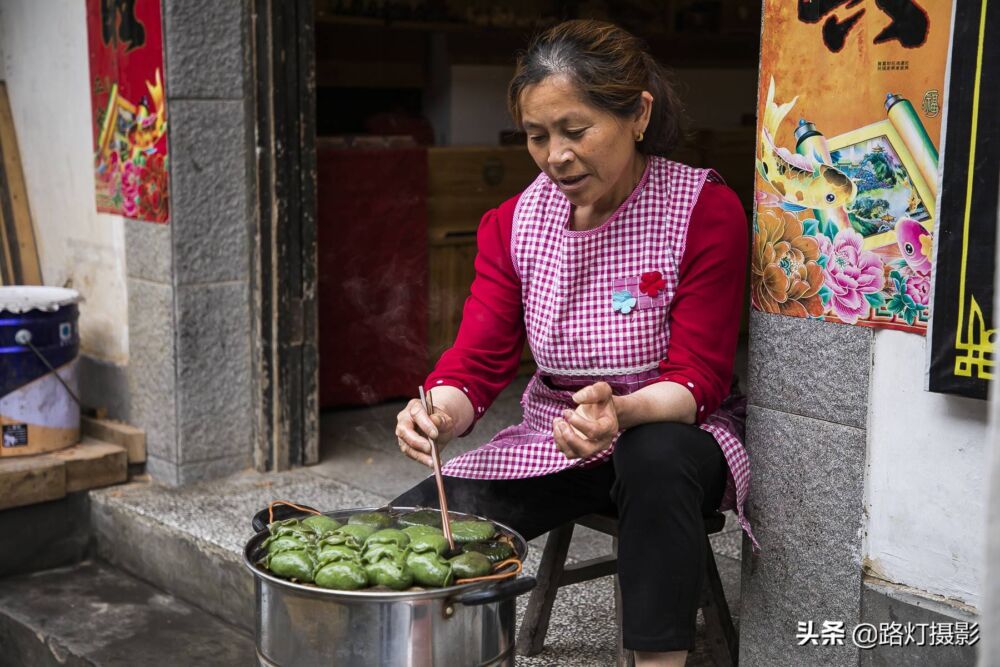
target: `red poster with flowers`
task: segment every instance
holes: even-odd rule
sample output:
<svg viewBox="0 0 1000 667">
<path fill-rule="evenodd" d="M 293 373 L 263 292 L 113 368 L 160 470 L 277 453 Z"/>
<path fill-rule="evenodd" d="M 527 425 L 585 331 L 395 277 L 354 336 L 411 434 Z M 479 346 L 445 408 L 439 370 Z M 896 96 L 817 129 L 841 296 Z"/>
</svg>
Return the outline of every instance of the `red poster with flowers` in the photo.
<svg viewBox="0 0 1000 667">
<path fill-rule="evenodd" d="M 167 123 L 163 82 L 163 45 L 160 0 L 86 0 L 93 126 L 96 202 L 98 211 L 120 214 L 131 219 L 166 223 L 168 219 L 168 176 Z"/>
</svg>

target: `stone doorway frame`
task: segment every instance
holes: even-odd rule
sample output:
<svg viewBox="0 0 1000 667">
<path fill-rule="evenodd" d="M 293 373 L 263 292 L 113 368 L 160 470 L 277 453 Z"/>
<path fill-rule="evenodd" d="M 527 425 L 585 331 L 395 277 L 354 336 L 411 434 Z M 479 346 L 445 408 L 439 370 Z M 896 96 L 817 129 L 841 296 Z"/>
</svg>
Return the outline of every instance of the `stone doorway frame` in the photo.
<svg viewBox="0 0 1000 667">
<path fill-rule="evenodd" d="M 170 152 L 170 221 L 162 224 L 125 220 L 125 244 L 129 308 L 128 420 L 147 431 L 148 473 L 163 484 L 180 485 L 253 467 L 261 471 L 281 470 L 318 460 L 318 370 L 316 316 L 313 0 L 247 0 L 215 3 L 163 0 L 164 68 Z"/>
</svg>

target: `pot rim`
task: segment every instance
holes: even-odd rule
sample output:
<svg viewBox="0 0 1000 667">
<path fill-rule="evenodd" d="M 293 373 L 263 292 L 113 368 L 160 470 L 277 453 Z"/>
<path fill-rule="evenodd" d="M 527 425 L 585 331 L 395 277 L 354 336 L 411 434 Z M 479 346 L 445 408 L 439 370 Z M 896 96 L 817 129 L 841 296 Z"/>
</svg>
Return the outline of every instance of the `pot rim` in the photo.
<svg viewBox="0 0 1000 667">
<path fill-rule="evenodd" d="M 258 580 L 265 580 L 274 585 L 314 597 L 344 601 L 399 602 L 453 597 L 457 594 L 480 588 L 486 588 L 515 579 L 522 575 L 503 580 L 474 582 L 446 587 L 399 591 L 385 590 L 363 590 L 351 591 L 328 589 L 313 585 L 298 583 L 276 576 L 257 566 L 251 555 L 270 534 L 266 528 L 252 536 L 243 549 L 243 563 Z M 521 535 L 505 524 L 477 515 L 449 510 L 449 514 L 457 514 L 467 518 L 488 521 L 513 538 L 515 552 L 523 562 L 527 559 L 528 545 Z M 323 512 L 322 514 L 331 518 L 338 519 L 362 512 L 388 511 L 394 513 L 436 508 L 385 505 L 380 507 L 365 507 Z"/>
</svg>

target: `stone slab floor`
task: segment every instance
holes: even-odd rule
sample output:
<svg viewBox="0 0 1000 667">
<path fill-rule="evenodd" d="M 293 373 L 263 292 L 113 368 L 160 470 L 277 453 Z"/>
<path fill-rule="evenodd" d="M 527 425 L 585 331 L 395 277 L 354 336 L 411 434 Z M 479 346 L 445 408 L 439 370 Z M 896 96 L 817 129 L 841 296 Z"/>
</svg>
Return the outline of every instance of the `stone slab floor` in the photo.
<svg viewBox="0 0 1000 667">
<path fill-rule="evenodd" d="M 313 473 L 389 500 L 427 475 L 427 469 L 402 456 L 394 441 L 395 416 L 406 402 L 389 402 L 374 407 L 324 412 L 322 419 L 322 462 L 308 469 Z M 518 664 L 530 667 L 572 665 L 576 667 L 613 665 L 615 661 L 615 641 L 613 579 L 607 577 L 561 589 L 556 600 L 544 651 L 536 656 L 518 659 Z M 519 399 L 527 378 L 519 378 L 501 396 L 468 437 L 452 441 L 442 454 L 446 460 L 478 446 L 501 428 L 520 420 Z M 711 539 L 731 610 L 738 623 L 741 534 L 730 512 L 724 531 Z M 578 526 L 569 555 L 572 560 L 583 560 L 607 553 L 612 545 L 609 537 Z M 687 661 L 693 667 L 713 665 L 712 660 L 702 646 L 702 629 L 699 617 L 699 646 Z M 545 540 L 544 536 L 531 542 L 526 572 L 535 573 Z M 518 604 L 519 622 L 527 599 L 524 595 Z"/>
</svg>

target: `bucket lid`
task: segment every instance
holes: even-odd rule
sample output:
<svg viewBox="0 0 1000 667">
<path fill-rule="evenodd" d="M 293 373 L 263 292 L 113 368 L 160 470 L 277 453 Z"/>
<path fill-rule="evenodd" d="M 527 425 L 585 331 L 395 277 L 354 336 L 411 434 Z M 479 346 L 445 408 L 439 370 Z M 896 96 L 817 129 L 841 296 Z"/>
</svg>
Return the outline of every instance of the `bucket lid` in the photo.
<svg viewBox="0 0 1000 667">
<path fill-rule="evenodd" d="M 12 313 L 22 313 L 32 310 L 38 310 L 52 312 L 64 306 L 79 303 L 82 299 L 77 291 L 71 289 L 45 286 L 1 286 L 0 291 L 0 311 L 6 311 Z"/>
</svg>

